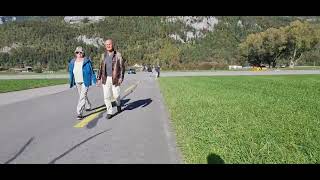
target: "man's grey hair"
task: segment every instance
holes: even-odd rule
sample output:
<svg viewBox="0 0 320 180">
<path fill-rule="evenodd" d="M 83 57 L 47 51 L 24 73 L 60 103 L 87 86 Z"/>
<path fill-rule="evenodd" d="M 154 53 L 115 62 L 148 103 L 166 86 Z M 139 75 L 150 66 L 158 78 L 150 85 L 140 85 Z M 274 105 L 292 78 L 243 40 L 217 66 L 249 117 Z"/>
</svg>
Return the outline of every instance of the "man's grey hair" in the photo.
<svg viewBox="0 0 320 180">
<path fill-rule="evenodd" d="M 114 46 L 114 42 L 113 39 L 109 38 L 105 40 L 104 43 L 105 45 L 107 41 L 111 41 L 113 46 Z"/>
</svg>

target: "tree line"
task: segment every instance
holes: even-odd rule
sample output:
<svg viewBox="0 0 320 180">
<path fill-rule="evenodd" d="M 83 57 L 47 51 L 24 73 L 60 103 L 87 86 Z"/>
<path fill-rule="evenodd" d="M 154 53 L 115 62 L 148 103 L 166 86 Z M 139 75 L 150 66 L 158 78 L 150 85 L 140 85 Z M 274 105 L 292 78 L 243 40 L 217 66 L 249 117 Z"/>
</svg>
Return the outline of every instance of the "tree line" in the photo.
<svg viewBox="0 0 320 180">
<path fill-rule="evenodd" d="M 170 38 L 169 34 L 177 34 L 186 39 L 185 31 L 195 31 L 189 26 L 180 21 L 170 22 L 165 21 L 165 17 L 125 16 L 113 16 L 96 23 L 90 23 L 87 19 L 79 24 L 69 24 L 63 21 L 63 17 L 47 17 L 45 21 L 33 20 L 18 22 L 11 22 L 0 26 L 0 49 L 16 44 L 17 48 L 13 48 L 8 52 L 0 52 L 0 66 L 4 68 L 17 67 L 23 65 L 29 65 L 51 70 L 65 69 L 69 60 L 73 57 L 73 52 L 76 46 L 83 46 L 88 56 L 93 60 L 95 68 L 99 65 L 100 54 L 104 51 L 104 46 L 97 47 L 80 42 L 76 38 L 83 34 L 89 37 L 113 38 L 116 43 L 116 47 L 126 60 L 128 66 L 135 64 L 158 64 L 164 69 L 223 69 L 232 63 L 240 65 L 266 63 L 272 67 L 282 63 L 293 64 L 319 64 L 318 31 L 318 22 L 310 23 L 303 20 L 299 21 L 292 21 L 300 18 L 293 17 L 263 17 L 259 16 L 253 17 L 239 16 L 217 17 L 219 21 L 212 32 L 201 30 L 206 36 L 198 39 L 194 39 L 187 43 L 183 43 Z"/>
<path fill-rule="evenodd" d="M 278 28 L 269 28 L 265 31 L 248 35 L 248 36 L 239 46 L 242 55 L 248 63 L 254 65 L 258 66 L 262 64 L 267 64 L 271 67 L 274 67 L 278 64 L 285 64 L 293 67 L 298 64 L 308 64 L 308 61 L 313 60 L 319 65 L 319 60 L 309 56 L 315 55 L 319 56 L 319 46 L 320 38 L 319 40 L 320 30 L 318 24 L 311 24 L 307 22 L 295 21 L 290 23 L 290 25 Z"/>
</svg>

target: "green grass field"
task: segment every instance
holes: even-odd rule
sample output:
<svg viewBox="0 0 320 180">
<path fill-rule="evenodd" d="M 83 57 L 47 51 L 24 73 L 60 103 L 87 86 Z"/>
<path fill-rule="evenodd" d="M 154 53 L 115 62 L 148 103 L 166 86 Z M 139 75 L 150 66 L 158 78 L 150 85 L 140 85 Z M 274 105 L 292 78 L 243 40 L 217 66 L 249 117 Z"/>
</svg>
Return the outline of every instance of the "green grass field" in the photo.
<svg viewBox="0 0 320 180">
<path fill-rule="evenodd" d="M 250 76 L 206 77 L 171 77 L 159 79 L 162 92 L 170 114 L 173 127 L 176 133 L 178 146 L 186 163 L 267 163 L 320 163 L 320 75 L 288 75 L 286 76 Z"/>
<path fill-rule="evenodd" d="M 23 90 L 35 88 L 49 86 L 55 85 L 64 84 L 68 83 L 68 79 L 27 79 L 21 80 L 23 79 L 19 79 L 17 80 L 0 80 L 0 93 Z"/>
</svg>

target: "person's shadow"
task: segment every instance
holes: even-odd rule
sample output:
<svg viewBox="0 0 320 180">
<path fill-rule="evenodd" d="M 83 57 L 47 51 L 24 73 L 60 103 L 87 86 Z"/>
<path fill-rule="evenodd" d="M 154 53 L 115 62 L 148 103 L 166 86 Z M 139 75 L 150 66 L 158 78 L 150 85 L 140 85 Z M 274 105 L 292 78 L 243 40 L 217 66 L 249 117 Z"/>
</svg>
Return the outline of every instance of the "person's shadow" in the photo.
<svg viewBox="0 0 320 180">
<path fill-rule="evenodd" d="M 135 108 L 141 107 L 145 107 L 149 105 L 152 101 L 151 98 L 147 98 L 147 99 L 138 100 L 130 103 L 129 104 L 125 104 L 127 103 L 131 100 L 129 99 L 127 99 L 121 100 L 121 106 L 126 106 L 123 109 L 123 111 L 137 109 Z M 102 112 L 100 115 L 93 120 L 89 122 L 86 126 L 87 129 L 91 129 L 95 127 L 100 119 L 103 117 Z M 112 118 L 118 115 L 120 113 L 116 112 L 112 117 Z M 97 109 L 102 107 L 105 105 L 100 106 L 93 109 Z M 105 107 L 104 109 L 100 110 L 100 112 L 105 111 Z M 97 112 L 93 112 L 93 113 L 86 115 L 88 116 Z M 112 104 L 114 106 L 116 106 L 114 101 Z"/>
<path fill-rule="evenodd" d="M 152 101 L 151 98 L 147 98 L 147 99 L 138 100 L 128 104 L 123 110 L 125 111 L 126 110 L 131 110 L 135 109 L 139 107 L 145 107 L 149 105 Z"/>
<path fill-rule="evenodd" d="M 122 107 L 126 105 L 126 103 L 127 103 L 131 100 L 129 99 L 122 99 L 121 98 L 120 103 Z M 112 107 L 115 107 L 116 106 L 116 102 L 114 100 L 112 103 Z"/>
<path fill-rule="evenodd" d="M 94 128 L 97 124 L 100 118 L 101 119 L 103 116 L 102 112 L 100 115 L 93 120 L 89 122 L 86 126 L 87 130 L 88 129 Z M 127 105 L 125 104 L 131 100 L 129 99 L 125 99 L 121 100 L 121 106 Z M 91 109 L 94 110 L 95 110 L 102 107 L 105 107 L 105 105 L 100 105 L 102 106 L 99 106 L 95 108 Z M 112 102 L 112 105 L 113 107 L 116 106 L 115 102 Z M 99 111 L 98 112 L 106 111 L 105 110 L 107 109 L 105 108 Z M 97 113 L 97 112 L 97 111 L 92 113 L 88 115 L 86 116 L 88 116 L 92 114 Z M 118 114 L 117 112 L 114 116 Z"/>
<path fill-rule="evenodd" d="M 225 164 L 224 160 L 218 155 L 214 154 L 215 153 L 210 153 L 207 157 L 207 163 L 210 164 Z"/>
</svg>

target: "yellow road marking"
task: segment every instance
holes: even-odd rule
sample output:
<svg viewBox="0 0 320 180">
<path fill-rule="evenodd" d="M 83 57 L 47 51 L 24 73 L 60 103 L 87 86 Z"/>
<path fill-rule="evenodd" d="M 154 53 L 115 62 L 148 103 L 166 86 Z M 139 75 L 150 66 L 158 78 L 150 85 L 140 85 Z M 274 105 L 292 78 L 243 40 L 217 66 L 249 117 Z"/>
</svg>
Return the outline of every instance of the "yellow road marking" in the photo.
<svg viewBox="0 0 320 180">
<path fill-rule="evenodd" d="M 131 85 L 131 86 L 127 88 L 124 92 L 126 93 L 127 92 L 133 87 L 136 85 Z"/>
<path fill-rule="evenodd" d="M 126 89 L 124 93 L 126 93 L 130 91 L 131 90 L 135 89 L 135 87 L 138 87 L 136 86 L 140 83 L 140 79 L 138 82 L 132 85 Z"/>
<path fill-rule="evenodd" d="M 73 127 L 77 128 L 81 128 L 85 126 L 90 122 L 99 116 L 99 114 L 103 112 L 102 110 L 107 108 L 106 107 L 102 107 L 98 109 L 95 112 L 90 115 L 86 117 L 80 122 Z M 122 99 L 128 95 L 134 90 L 132 89 L 135 89 L 140 82 L 139 80 L 136 84 L 132 85 L 125 90 L 124 94 L 125 94 L 121 99 Z M 114 101 L 115 101 L 115 99 L 111 100 Z M 127 92 L 129 94 L 126 94 Z"/>
<path fill-rule="evenodd" d="M 100 113 L 104 111 L 101 111 L 99 110 L 106 109 L 105 107 L 102 107 L 98 109 L 97 108 L 96 112 L 90 115 L 74 126 L 76 128 L 81 128 L 85 126 L 91 121 L 96 118 L 97 118 Z"/>
</svg>

